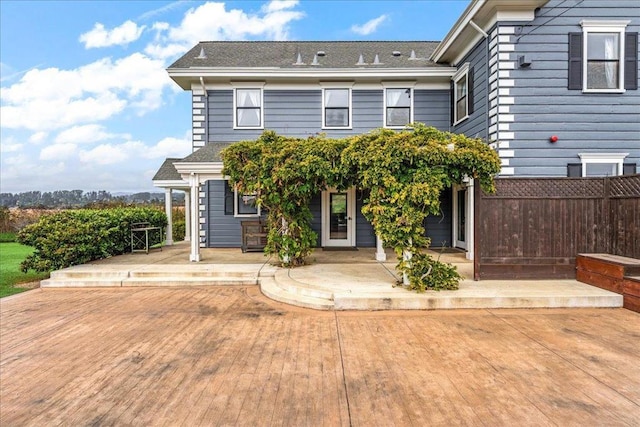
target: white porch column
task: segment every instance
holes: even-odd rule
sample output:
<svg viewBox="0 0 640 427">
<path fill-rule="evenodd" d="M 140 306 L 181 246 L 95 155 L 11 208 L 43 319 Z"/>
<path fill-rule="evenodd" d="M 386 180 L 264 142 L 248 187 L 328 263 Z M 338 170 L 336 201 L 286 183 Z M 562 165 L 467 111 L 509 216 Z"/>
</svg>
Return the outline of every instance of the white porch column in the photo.
<svg viewBox="0 0 640 427">
<path fill-rule="evenodd" d="M 375 256 L 377 261 L 381 262 L 385 262 L 387 259 L 385 251 L 383 245 L 383 241 L 380 235 L 376 233 L 376 251 Z"/>
<path fill-rule="evenodd" d="M 199 175 L 195 173 L 192 173 L 189 178 L 190 189 L 192 197 L 190 198 L 191 206 L 190 215 L 191 213 L 191 232 L 190 249 L 191 247 L 190 258 L 191 262 L 200 262 L 199 233 L 199 217 L 198 219 L 199 212 L 198 205 L 199 183 Z"/>
<path fill-rule="evenodd" d="M 165 211 L 167 219 L 166 236 L 166 245 L 173 245 L 173 239 L 172 216 L 172 188 L 165 188 Z"/>
<path fill-rule="evenodd" d="M 190 194 L 191 194 L 190 190 L 185 190 L 185 226 L 185 233 L 184 240 L 186 241 L 190 241 L 191 231 L 190 227 L 191 221 L 190 214 L 191 210 L 190 201 Z"/>
</svg>

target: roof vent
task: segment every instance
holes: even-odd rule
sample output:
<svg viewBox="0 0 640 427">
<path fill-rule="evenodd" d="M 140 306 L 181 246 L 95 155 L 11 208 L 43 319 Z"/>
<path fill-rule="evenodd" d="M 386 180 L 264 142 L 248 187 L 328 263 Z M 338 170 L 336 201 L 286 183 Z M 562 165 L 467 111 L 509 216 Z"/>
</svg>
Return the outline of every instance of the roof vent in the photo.
<svg viewBox="0 0 640 427">
<path fill-rule="evenodd" d="M 411 57 L 408 59 L 413 60 L 417 59 L 416 56 L 415 52 L 416 51 L 412 50 L 410 56 Z"/>
<path fill-rule="evenodd" d="M 205 52 L 203 47 L 201 47 L 201 50 L 199 54 L 196 58 L 197 59 L 206 59 L 208 58 Z"/>
<path fill-rule="evenodd" d="M 380 65 L 381 63 L 379 59 L 379 55 L 377 54 L 376 53 L 373 64 L 376 65 Z"/>
<path fill-rule="evenodd" d="M 317 56 L 322 57 L 324 57 L 326 55 L 325 51 L 318 51 L 317 54 Z"/>
<path fill-rule="evenodd" d="M 401 52 L 399 51 L 393 51 L 392 54 L 393 56 L 397 57 L 401 56 Z"/>
<path fill-rule="evenodd" d="M 365 64 L 363 56 L 361 53 L 358 60 L 359 61 L 355 64 L 358 65 L 366 65 L 366 62 Z"/>
<path fill-rule="evenodd" d="M 317 53 L 316 56 L 315 54 L 312 62 L 311 65 L 317 66 L 318 64 L 319 66 L 318 59 Z"/>
<path fill-rule="evenodd" d="M 303 61 L 302 60 L 301 54 L 299 53 L 298 53 L 296 62 L 292 65 L 305 65 Z"/>
</svg>

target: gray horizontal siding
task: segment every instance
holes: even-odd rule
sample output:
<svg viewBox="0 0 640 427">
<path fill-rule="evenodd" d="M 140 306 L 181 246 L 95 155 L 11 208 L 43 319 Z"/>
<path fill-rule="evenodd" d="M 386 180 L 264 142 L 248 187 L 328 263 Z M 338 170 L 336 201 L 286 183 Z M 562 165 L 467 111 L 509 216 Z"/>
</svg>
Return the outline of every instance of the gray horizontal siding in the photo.
<svg viewBox="0 0 640 427">
<path fill-rule="evenodd" d="M 273 130 L 280 134 L 295 137 L 307 137 L 321 132 L 330 137 L 342 137 L 364 133 L 383 126 L 383 90 L 352 90 L 352 128 L 343 130 L 329 129 L 322 129 L 322 112 L 321 105 L 322 91 L 318 90 L 264 90 L 264 129 Z M 208 104 L 207 136 L 210 142 L 232 142 L 242 140 L 257 139 L 263 130 L 241 129 L 233 129 L 233 90 L 215 90 L 209 91 Z M 443 130 L 449 130 L 449 90 L 415 90 L 414 95 L 414 119 Z"/>
<path fill-rule="evenodd" d="M 474 109 L 472 114 L 465 120 L 457 125 L 452 127 L 452 131 L 456 133 L 463 134 L 470 137 L 476 137 L 486 139 L 488 136 L 487 119 L 488 109 L 488 74 L 487 43 L 486 39 L 483 39 L 460 61 L 459 66 L 469 63 L 469 68 L 473 70 L 473 91 Z M 447 114 L 451 117 L 451 111 L 449 106 Z M 447 100 L 447 106 L 450 105 L 451 100 Z"/>
<path fill-rule="evenodd" d="M 376 247 L 376 240 L 375 233 L 371 224 L 364 216 L 362 213 L 362 209 L 364 202 L 365 194 L 361 191 L 356 191 L 356 247 Z"/>
<path fill-rule="evenodd" d="M 518 176 L 566 176 L 566 163 L 580 163 L 579 153 L 630 153 L 624 162 L 640 164 L 640 90 L 628 90 L 622 94 L 585 94 L 578 90 L 568 90 L 568 33 L 583 31 L 579 21 L 586 19 L 631 20 L 626 32 L 640 32 L 640 6 L 636 0 L 612 0 L 605 2 L 597 0 L 586 0 L 577 6 L 572 2 L 564 3 L 558 0 L 552 0 L 538 11 L 536 19 L 530 23 L 523 23 L 522 34 L 519 38 L 512 36 L 517 41 L 511 59 L 515 61 L 519 55 L 525 55 L 532 65 L 528 68 L 512 70 L 511 75 L 516 84 L 510 91 L 516 103 L 510 108 L 515 120 L 510 129 L 515 133 L 515 140 L 511 142 L 510 149 L 514 150 L 514 157 L 510 159 L 510 165 Z M 557 135 L 559 139 L 555 144 L 548 143 L 550 135 Z M 512 22 L 503 24 L 512 27 Z"/>
<path fill-rule="evenodd" d="M 448 131 L 450 128 L 450 110 L 449 106 L 450 98 L 450 92 L 447 90 L 422 90 L 418 89 L 414 91 L 414 121 L 423 123 L 443 131 Z"/>
</svg>

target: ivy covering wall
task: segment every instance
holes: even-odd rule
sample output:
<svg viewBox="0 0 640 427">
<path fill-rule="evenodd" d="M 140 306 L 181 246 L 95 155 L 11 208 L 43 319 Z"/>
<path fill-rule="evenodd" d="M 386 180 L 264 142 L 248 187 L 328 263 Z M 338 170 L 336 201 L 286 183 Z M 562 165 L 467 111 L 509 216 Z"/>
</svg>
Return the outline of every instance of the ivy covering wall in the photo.
<svg viewBox="0 0 640 427">
<path fill-rule="evenodd" d="M 430 245 L 424 229 L 424 218 L 440 211 L 439 198 L 441 192 L 455 184 L 461 184 L 465 177 L 475 178 L 485 192 L 494 192 L 493 177 L 500 171 L 500 162 L 496 153 L 482 140 L 442 131 L 420 124 L 415 124 L 403 131 L 380 129 L 364 134 L 341 139 L 329 139 L 322 135 L 302 139 L 281 136 L 272 131 L 265 131 L 256 141 L 245 141 L 234 144 L 223 151 L 224 172 L 243 194 L 257 194 L 257 203 L 268 212 L 269 235 L 265 252 L 277 255 L 284 266 L 303 265 L 317 238 L 310 226 L 311 215 L 309 204 L 314 194 L 331 187 L 342 190 L 352 187 L 368 190 L 368 196 L 361 211 L 387 246 L 392 247 L 399 258 L 398 268 L 409 280 L 411 288 L 421 291 L 428 289 L 456 289 L 460 278 L 454 268 L 438 262 L 423 252 Z"/>
</svg>

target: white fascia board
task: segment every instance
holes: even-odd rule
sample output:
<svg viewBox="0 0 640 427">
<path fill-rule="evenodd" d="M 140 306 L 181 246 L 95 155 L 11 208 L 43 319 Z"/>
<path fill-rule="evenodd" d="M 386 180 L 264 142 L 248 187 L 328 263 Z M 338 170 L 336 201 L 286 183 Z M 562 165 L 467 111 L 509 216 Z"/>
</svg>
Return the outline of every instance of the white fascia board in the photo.
<svg viewBox="0 0 640 427">
<path fill-rule="evenodd" d="M 477 12 L 484 4 L 486 0 L 478 0 L 474 2 L 471 2 L 447 34 L 434 51 L 430 58 L 435 62 L 439 62 L 443 55 L 466 27 Z"/>
<path fill-rule="evenodd" d="M 187 181 L 181 180 L 152 180 L 154 187 L 162 188 L 181 189 L 181 188 L 188 189 L 189 185 Z"/>
<path fill-rule="evenodd" d="M 179 174 L 180 173 L 186 181 L 185 175 L 187 176 L 193 173 L 200 174 L 204 174 L 219 175 L 222 177 L 223 162 L 177 162 L 173 164 Z"/>
<path fill-rule="evenodd" d="M 305 83 L 298 83 L 292 82 L 290 83 L 266 83 L 263 88 L 265 91 L 272 90 L 320 90 L 324 88 L 351 88 L 354 90 L 382 90 L 384 86 L 382 81 L 378 83 L 370 82 L 349 82 L 335 83 L 331 82 Z M 412 82 L 411 84 L 414 89 L 439 90 L 449 90 L 449 83 L 450 78 L 440 78 L 434 82 Z M 206 90 L 229 90 L 234 89 L 232 85 L 228 83 L 206 83 Z"/>
<path fill-rule="evenodd" d="M 171 69 L 167 70 L 170 77 L 175 78 L 183 77 L 197 79 L 204 77 L 231 79 L 238 78 L 253 78 L 261 80 L 272 77 L 287 78 L 314 78 L 321 79 L 325 78 L 340 79 L 346 79 L 364 77 L 395 78 L 395 79 L 425 77 L 450 77 L 456 70 L 452 67 L 437 67 L 421 69 L 411 68 L 385 69 L 307 69 L 303 70 L 293 69 L 265 68 L 230 68 L 219 67 L 215 68 L 205 68 Z"/>
</svg>

